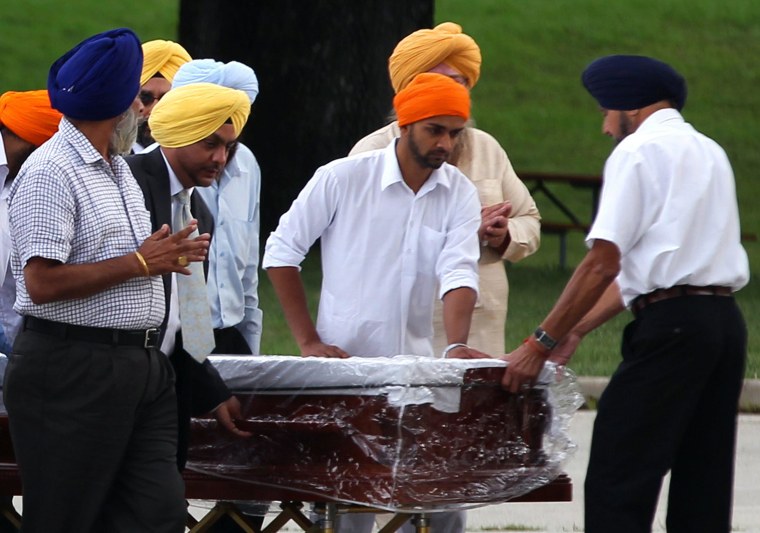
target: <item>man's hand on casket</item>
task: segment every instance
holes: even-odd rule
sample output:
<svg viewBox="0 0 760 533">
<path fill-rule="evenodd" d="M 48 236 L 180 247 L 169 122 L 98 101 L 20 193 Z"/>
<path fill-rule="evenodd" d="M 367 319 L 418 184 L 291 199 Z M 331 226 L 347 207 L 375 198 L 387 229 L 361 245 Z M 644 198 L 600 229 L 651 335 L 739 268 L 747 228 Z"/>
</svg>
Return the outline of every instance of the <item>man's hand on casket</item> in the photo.
<svg viewBox="0 0 760 533">
<path fill-rule="evenodd" d="M 305 343 L 300 346 L 301 355 L 305 357 L 312 356 L 334 358 L 348 358 L 350 355 L 337 346 L 327 344 L 319 341 Z"/>
<path fill-rule="evenodd" d="M 583 338 L 581 335 L 574 332 L 570 332 L 557 344 L 556 348 L 553 349 L 549 358 L 550 361 L 563 366 L 569 362 Z"/>
<path fill-rule="evenodd" d="M 534 384 L 546 361 L 548 353 L 539 352 L 531 343 L 524 343 L 512 352 L 502 357 L 508 364 L 504 375 L 502 379 L 502 386 L 506 389 L 513 393 L 517 393 L 523 388 L 529 387 Z"/>
<path fill-rule="evenodd" d="M 446 358 L 470 359 L 474 359 L 491 358 L 491 356 L 465 345 L 461 345 L 450 349 L 446 351 Z"/>
<path fill-rule="evenodd" d="M 213 414 L 219 424 L 232 433 L 240 437 L 245 438 L 251 437 L 252 433 L 240 430 L 233 421 L 242 419 L 242 412 L 240 402 L 235 396 L 231 396 L 229 399 L 219 405 L 213 412 Z"/>
</svg>

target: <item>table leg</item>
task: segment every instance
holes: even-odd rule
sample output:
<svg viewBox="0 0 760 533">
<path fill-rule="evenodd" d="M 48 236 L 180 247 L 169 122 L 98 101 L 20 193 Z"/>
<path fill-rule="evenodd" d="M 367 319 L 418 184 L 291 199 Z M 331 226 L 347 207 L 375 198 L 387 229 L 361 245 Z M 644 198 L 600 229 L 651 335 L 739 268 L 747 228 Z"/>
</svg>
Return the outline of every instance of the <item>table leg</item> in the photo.
<svg viewBox="0 0 760 533">
<path fill-rule="evenodd" d="M 427 515 L 423 513 L 415 514 L 413 521 L 415 528 L 416 533 L 430 533 L 430 521 Z"/>
</svg>

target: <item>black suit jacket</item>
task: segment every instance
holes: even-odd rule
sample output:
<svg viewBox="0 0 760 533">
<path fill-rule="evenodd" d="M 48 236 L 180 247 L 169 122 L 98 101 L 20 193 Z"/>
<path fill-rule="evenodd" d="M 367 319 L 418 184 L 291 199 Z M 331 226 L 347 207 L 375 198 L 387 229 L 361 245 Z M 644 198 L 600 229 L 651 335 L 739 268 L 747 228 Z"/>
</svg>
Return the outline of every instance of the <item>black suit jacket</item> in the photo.
<svg viewBox="0 0 760 533">
<path fill-rule="evenodd" d="M 178 335 L 177 343 L 173 354 L 169 354 L 177 375 L 177 390 L 180 414 L 180 418 L 195 416 L 206 413 L 230 397 L 230 392 L 214 367 L 207 359 L 203 364 L 198 364 L 189 354 L 182 349 L 181 335 Z M 164 224 L 172 224 L 172 200 L 170 192 L 169 171 L 159 148 L 147 153 L 129 156 L 125 158 L 143 192 L 146 207 L 150 212 L 153 231 L 157 230 Z M 213 218 L 207 207 L 198 194 L 191 194 L 191 212 L 198 221 L 199 233 L 213 233 Z M 166 306 L 165 325 L 168 318 L 171 292 L 171 273 L 163 276 Z M 183 410 L 190 410 L 184 417 Z"/>
</svg>

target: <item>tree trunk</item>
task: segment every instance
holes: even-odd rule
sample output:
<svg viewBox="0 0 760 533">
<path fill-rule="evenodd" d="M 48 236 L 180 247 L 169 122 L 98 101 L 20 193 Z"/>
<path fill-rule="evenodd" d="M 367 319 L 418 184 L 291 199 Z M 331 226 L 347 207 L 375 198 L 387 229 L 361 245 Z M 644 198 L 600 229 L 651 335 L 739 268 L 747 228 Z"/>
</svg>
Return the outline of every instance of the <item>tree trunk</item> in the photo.
<svg viewBox="0 0 760 533">
<path fill-rule="evenodd" d="M 261 90 L 241 139 L 255 152 L 262 171 L 262 238 L 270 232 L 318 166 L 345 155 L 357 140 L 386 123 L 391 108 L 393 94 L 387 71 L 387 60 L 398 41 L 416 29 L 433 26 L 433 0 L 269 0 L 181 0 L 179 39 L 194 58 L 212 58 L 224 62 L 235 60 L 252 66 L 259 80 Z"/>
</svg>

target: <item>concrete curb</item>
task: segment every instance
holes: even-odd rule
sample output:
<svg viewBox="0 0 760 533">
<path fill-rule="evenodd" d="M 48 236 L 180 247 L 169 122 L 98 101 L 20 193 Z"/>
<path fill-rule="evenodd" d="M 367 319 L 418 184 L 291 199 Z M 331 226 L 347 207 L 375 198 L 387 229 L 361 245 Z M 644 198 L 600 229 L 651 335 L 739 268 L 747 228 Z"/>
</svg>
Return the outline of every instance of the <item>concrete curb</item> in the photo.
<svg viewBox="0 0 760 533">
<path fill-rule="evenodd" d="M 741 412 L 757 413 L 760 412 L 760 380 L 756 379 L 745 379 L 743 385 L 739 403 Z M 602 377 L 582 377 L 578 376 L 578 383 L 587 404 L 594 405 L 601 395 L 610 378 Z"/>
</svg>

